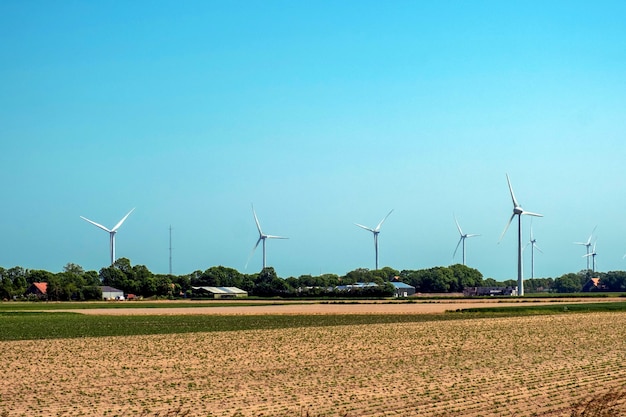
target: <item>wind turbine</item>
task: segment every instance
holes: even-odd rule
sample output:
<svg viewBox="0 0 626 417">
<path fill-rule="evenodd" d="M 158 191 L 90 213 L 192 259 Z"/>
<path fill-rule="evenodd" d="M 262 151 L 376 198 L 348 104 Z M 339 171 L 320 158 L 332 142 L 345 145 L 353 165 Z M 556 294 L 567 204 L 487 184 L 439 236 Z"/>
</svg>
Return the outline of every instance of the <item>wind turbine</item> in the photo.
<svg viewBox="0 0 626 417">
<path fill-rule="evenodd" d="M 379 223 L 374 229 L 355 223 L 357 226 L 369 231 L 373 233 L 374 237 L 375 253 L 375 269 L 378 270 L 378 234 L 380 233 L 380 229 L 382 225 L 387 218 L 393 211 L 393 208 Z"/>
<path fill-rule="evenodd" d="M 586 255 L 583 257 L 587 257 L 587 267 L 586 269 L 588 272 L 589 268 L 589 258 L 591 245 L 591 241 L 594 233 L 597 227 L 597 224 L 593 229 L 587 241 L 588 242 L 574 242 L 574 244 L 586 246 Z"/>
<path fill-rule="evenodd" d="M 463 233 L 461 228 L 456 217 L 457 216 L 454 216 L 455 222 L 460 235 L 460 238 L 453 254 L 453 258 L 454 258 L 458 249 L 460 244 L 462 243 L 462 260 L 464 266 L 466 263 L 465 240 L 467 238 L 479 236 L 481 235 L 477 234 L 465 234 Z"/>
<path fill-rule="evenodd" d="M 592 256 L 592 266 L 593 264 L 592 274 L 595 274 L 596 264 L 596 254 L 597 256 L 596 249 L 597 238 L 595 243 L 594 241 L 592 252 L 585 255 L 583 255 L 583 257 L 587 257 L 588 260 L 590 256 L 591 258 Z"/>
<path fill-rule="evenodd" d="M 263 269 L 267 268 L 266 267 L 266 239 L 289 239 L 286 237 L 272 235 L 268 235 L 263 233 L 255 211 L 252 204 L 252 209 L 256 225 L 259 233 L 259 237 L 255 245 L 252 250 L 245 267 L 247 268 L 249 262 L 256 249 L 261 241 L 263 242 Z"/>
<path fill-rule="evenodd" d="M 527 215 L 539 217 L 543 217 L 541 214 L 525 211 L 519 204 L 514 194 L 508 174 L 506 176 L 513 204 L 513 213 L 508 222 L 500 238 L 501 241 L 509 227 L 515 216 L 518 216 L 518 296 L 524 296 L 523 279 L 522 245 L 522 215 Z"/>
<path fill-rule="evenodd" d="M 532 226 L 531 224 L 530 233 L 530 241 L 526 244 L 525 249 L 528 245 L 532 245 L 531 248 L 531 278 L 534 278 L 534 251 L 536 248 L 539 252 L 543 253 L 543 252 L 536 244 L 536 240 L 537 239 L 533 238 Z"/>
<path fill-rule="evenodd" d="M 84 217 L 80 216 L 83 220 L 88 222 L 109 233 L 110 237 L 110 248 L 111 266 L 115 261 L 115 234 L 119 228 L 128 217 L 134 210 L 134 208 L 129 212 L 111 229 L 109 229 L 102 225 Z"/>
</svg>

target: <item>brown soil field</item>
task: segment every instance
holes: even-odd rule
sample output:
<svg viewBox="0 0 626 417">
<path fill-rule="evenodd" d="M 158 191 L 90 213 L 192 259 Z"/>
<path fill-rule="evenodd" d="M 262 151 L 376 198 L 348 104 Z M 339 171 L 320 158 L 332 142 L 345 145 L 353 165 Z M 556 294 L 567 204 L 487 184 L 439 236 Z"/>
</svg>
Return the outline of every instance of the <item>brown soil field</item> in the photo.
<svg viewBox="0 0 626 417">
<path fill-rule="evenodd" d="M 624 387 L 626 383 L 626 313 L 589 313 L 551 316 L 482 319 L 402 324 L 389 324 L 166 335 L 0 342 L 2 377 L 0 385 L 0 416 L 221 416 L 225 417 L 316 416 L 569 416 L 572 403 Z"/>
<path fill-rule="evenodd" d="M 529 303 L 553 303 L 557 302 L 578 303 L 622 301 L 619 299 L 592 299 L 588 298 L 559 300 L 545 299 L 524 299 L 524 301 L 510 301 L 483 299 L 476 300 L 462 299 L 431 300 L 413 303 L 397 302 L 367 301 L 362 300 L 357 303 L 345 303 L 339 302 L 321 303 L 317 301 L 296 303 L 278 301 L 274 304 L 269 304 L 265 301 L 243 301 L 247 304 L 253 303 L 259 305 L 232 306 L 233 301 L 220 301 L 216 300 L 207 302 L 207 307 L 166 307 L 169 303 L 165 301 L 161 302 L 164 307 L 155 308 L 110 308 L 71 310 L 58 310 L 56 311 L 79 312 L 84 314 L 105 315 L 163 315 L 196 314 L 245 315 L 284 314 L 425 314 L 442 313 L 459 309 L 492 306 L 504 307 L 517 306 Z"/>
</svg>

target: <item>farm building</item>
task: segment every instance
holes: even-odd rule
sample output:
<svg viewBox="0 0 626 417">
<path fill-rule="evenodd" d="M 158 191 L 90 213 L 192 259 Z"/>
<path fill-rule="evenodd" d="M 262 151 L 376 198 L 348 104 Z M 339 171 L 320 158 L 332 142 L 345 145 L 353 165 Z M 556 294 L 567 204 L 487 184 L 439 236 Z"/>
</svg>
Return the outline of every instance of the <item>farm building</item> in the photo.
<svg viewBox="0 0 626 417">
<path fill-rule="evenodd" d="M 466 287 L 463 291 L 463 296 L 517 296 L 517 287 L 507 286 L 509 287 Z"/>
<path fill-rule="evenodd" d="M 394 296 L 397 297 L 408 297 L 414 295 L 416 291 L 415 292 L 415 287 L 412 286 L 408 284 L 398 281 L 392 281 L 391 283 L 395 288 L 395 292 Z"/>
<path fill-rule="evenodd" d="M 105 300 L 115 300 L 117 299 L 122 300 L 124 299 L 124 295 L 123 291 L 109 286 L 101 286 L 102 295 L 102 299 Z"/>
<path fill-rule="evenodd" d="M 197 287 L 192 287 L 194 294 L 207 296 L 205 295 L 211 296 L 216 299 L 229 298 L 234 298 L 247 297 L 248 293 L 247 292 L 236 287 L 220 287 L 202 286 Z"/>
<path fill-rule="evenodd" d="M 342 285 L 336 286 L 335 289 L 339 291 L 349 291 L 353 289 L 361 289 L 369 287 L 379 287 L 377 286 L 379 285 L 374 282 L 357 282 L 353 284 Z"/>
<path fill-rule="evenodd" d="M 28 287 L 24 295 L 28 297 L 30 295 L 32 295 L 40 299 L 47 299 L 47 282 L 35 282 Z"/>
</svg>

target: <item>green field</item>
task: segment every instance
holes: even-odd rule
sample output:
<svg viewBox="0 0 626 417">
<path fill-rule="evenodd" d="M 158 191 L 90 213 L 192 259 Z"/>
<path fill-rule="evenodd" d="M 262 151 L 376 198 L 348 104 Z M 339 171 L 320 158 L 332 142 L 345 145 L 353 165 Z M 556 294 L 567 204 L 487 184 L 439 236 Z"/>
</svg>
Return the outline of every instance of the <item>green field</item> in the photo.
<svg viewBox="0 0 626 417">
<path fill-rule="evenodd" d="M 119 316 L 99 315 L 86 315 L 78 313 L 56 312 L 61 307 L 67 308 L 78 303 L 58 304 L 35 303 L 30 305 L 40 308 L 51 307 L 49 311 L 27 311 L 29 304 L 0 303 L 0 341 L 92 337 L 188 333 L 203 332 L 293 328 L 304 327 L 352 325 L 382 323 L 408 323 L 476 318 L 555 314 L 570 314 L 609 311 L 613 312 L 626 311 L 626 302 L 571 304 L 565 303 L 537 305 L 533 303 L 525 304 L 515 307 L 490 307 L 460 310 L 443 314 L 393 314 L 375 315 L 371 314 L 327 315 L 237 315 L 230 316 L 212 315 L 126 315 Z M 19 306 L 18 311 L 9 307 Z M 185 303 L 187 307 L 193 304 Z"/>
</svg>

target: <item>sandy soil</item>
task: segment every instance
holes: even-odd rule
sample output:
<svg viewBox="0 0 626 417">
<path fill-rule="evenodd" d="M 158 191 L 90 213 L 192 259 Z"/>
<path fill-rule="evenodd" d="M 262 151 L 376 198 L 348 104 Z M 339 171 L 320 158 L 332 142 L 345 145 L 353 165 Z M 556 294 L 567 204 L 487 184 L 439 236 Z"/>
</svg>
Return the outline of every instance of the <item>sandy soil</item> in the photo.
<svg viewBox="0 0 626 417">
<path fill-rule="evenodd" d="M 617 389 L 623 391 L 626 380 L 624 353 L 626 349 L 626 313 L 589 313 L 552 316 L 539 316 L 418 323 L 402 323 L 158 335 L 0 342 L 0 354 L 3 376 L 0 385 L 0 415 L 12 417 L 92 416 L 193 417 L 391 417 L 493 417 L 571 416 L 571 404 Z M 397 307 L 430 308 L 434 305 L 373 305 L 371 309 Z M 304 308 L 355 308 L 361 306 L 313 305 Z M 623 407 L 617 415 L 626 415 Z"/>
<path fill-rule="evenodd" d="M 422 303 L 386 303 L 378 301 L 361 301 L 357 304 L 339 303 L 324 303 L 312 302 L 300 304 L 292 304 L 266 305 L 261 302 L 257 305 L 237 306 L 215 306 L 220 304 L 213 301 L 208 303 L 207 307 L 178 307 L 146 308 L 130 308 L 67 310 L 69 311 L 95 315 L 254 315 L 277 314 L 422 314 L 443 313 L 447 311 L 468 308 L 477 308 L 489 306 L 505 307 L 516 306 L 530 302 L 536 303 L 555 302 L 555 300 L 549 300 L 541 299 L 507 302 L 500 300 L 465 300 L 446 300 L 426 301 Z M 568 303 L 600 302 L 598 300 L 580 299 L 567 299 Z"/>
</svg>

